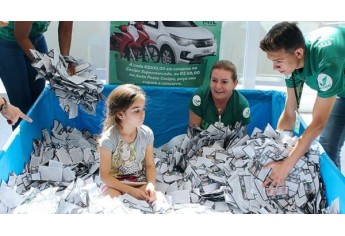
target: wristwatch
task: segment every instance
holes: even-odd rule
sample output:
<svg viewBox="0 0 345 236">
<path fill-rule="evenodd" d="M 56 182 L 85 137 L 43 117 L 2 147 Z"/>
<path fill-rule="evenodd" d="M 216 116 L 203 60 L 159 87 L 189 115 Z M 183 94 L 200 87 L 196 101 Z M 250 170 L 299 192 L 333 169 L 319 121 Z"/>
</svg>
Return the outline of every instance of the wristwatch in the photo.
<svg viewBox="0 0 345 236">
<path fill-rule="evenodd" d="M 8 105 L 8 104 L 7 100 L 3 97 L 0 98 L 2 98 L 4 102 L 0 107 L 0 111 L 1 113 L 7 109 Z"/>
</svg>

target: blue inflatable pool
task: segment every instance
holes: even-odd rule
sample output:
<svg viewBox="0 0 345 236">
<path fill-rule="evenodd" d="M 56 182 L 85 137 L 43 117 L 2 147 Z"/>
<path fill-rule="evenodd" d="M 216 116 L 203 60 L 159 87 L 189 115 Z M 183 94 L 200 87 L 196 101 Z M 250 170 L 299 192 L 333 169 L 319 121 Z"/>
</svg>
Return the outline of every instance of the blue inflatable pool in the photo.
<svg viewBox="0 0 345 236">
<path fill-rule="evenodd" d="M 40 139 L 42 129 L 50 130 L 55 119 L 59 121 L 65 126 L 69 125 L 80 130 L 86 129 L 95 134 L 100 134 L 104 117 L 104 111 L 105 101 L 101 101 L 97 106 L 96 116 L 90 115 L 79 109 L 77 118 L 69 119 L 67 114 L 60 108 L 58 100 L 54 93 L 50 91 L 50 87 L 48 85 L 29 112 L 29 116 L 33 119 L 34 123 L 22 122 L 12 134 L 8 141 L 0 152 L 0 180 L 8 181 L 9 173 L 14 172 L 18 174 L 22 172 L 25 164 L 29 161 L 32 148 L 32 143 L 33 139 Z M 188 124 L 188 102 L 196 88 L 164 87 L 141 86 L 146 92 L 148 99 L 145 124 L 152 128 L 155 136 L 155 147 L 159 147 L 177 135 L 186 133 Z M 275 129 L 278 119 L 284 107 L 285 101 L 285 93 L 274 91 L 246 90 L 238 90 L 249 100 L 252 117 L 252 121 L 248 129 L 249 135 L 255 127 L 263 130 L 268 123 Z M 322 153 L 320 162 L 321 166 L 321 175 L 325 183 L 327 202 L 329 204 L 335 199 L 339 197 L 340 201 L 340 213 L 345 213 L 345 178 L 340 172 L 329 158 L 326 153 Z M 115 85 L 106 85 L 103 92 L 106 97 L 116 86 Z M 301 133 L 306 126 L 302 123 Z"/>
</svg>

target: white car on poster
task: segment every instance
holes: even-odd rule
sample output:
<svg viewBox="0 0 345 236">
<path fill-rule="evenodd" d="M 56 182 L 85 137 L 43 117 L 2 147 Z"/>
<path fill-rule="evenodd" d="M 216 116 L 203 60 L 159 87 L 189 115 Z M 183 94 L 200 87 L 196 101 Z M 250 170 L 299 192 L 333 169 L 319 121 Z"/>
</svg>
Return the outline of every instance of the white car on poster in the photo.
<svg viewBox="0 0 345 236">
<path fill-rule="evenodd" d="M 161 63 L 165 64 L 194 63 L 201 63 L 203 57 L 216 55 L 217 47 L 217 43 L 215 39 L 214 34 L 205 28 L 198 26 L 192 21 L 142 21 L 146 31 L 150 36 L 151 40 L 155 41 L 160 51 L 161 59 Z"/>
</svg>

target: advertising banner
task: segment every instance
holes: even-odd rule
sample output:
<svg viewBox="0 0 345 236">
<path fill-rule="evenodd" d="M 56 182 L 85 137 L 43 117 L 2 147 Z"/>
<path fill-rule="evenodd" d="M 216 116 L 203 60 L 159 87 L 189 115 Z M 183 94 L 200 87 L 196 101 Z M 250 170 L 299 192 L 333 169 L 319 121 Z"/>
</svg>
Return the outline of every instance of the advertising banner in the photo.
<svg viewBox="0 0 345 236">
<path fill-rule="evenodd" d="M 109 84 L 133 83 L 139 85 L 166 86 L 189 87 L 197 87 L 203 84 L 209 77 L 209 72 L 214 62 L 219 59 L 219 53 L 221 26 L 221 22 L 215 21 L 116 21 L 110 23 L 110 39 Z"/>
</svg>

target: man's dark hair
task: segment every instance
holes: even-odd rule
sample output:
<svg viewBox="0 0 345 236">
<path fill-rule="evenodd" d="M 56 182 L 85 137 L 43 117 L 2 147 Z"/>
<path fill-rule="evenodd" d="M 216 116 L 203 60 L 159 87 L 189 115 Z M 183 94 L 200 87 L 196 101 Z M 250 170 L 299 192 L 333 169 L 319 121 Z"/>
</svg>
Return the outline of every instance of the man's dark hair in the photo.
<svg viewBox="0 0 345 236">
<path fill-rule="evenodd" d="M 288 22 L 284 21 L 286 22 L 281 22 L 274 25 L 260 42 L 260 48 L 265 52 L 275 52 L 284 49 L 287 53 L 292 53 L 298 48 L 305 48 L 305 42 L 303 34 L 298 27 L 296 22 Z"/>
</svg>

